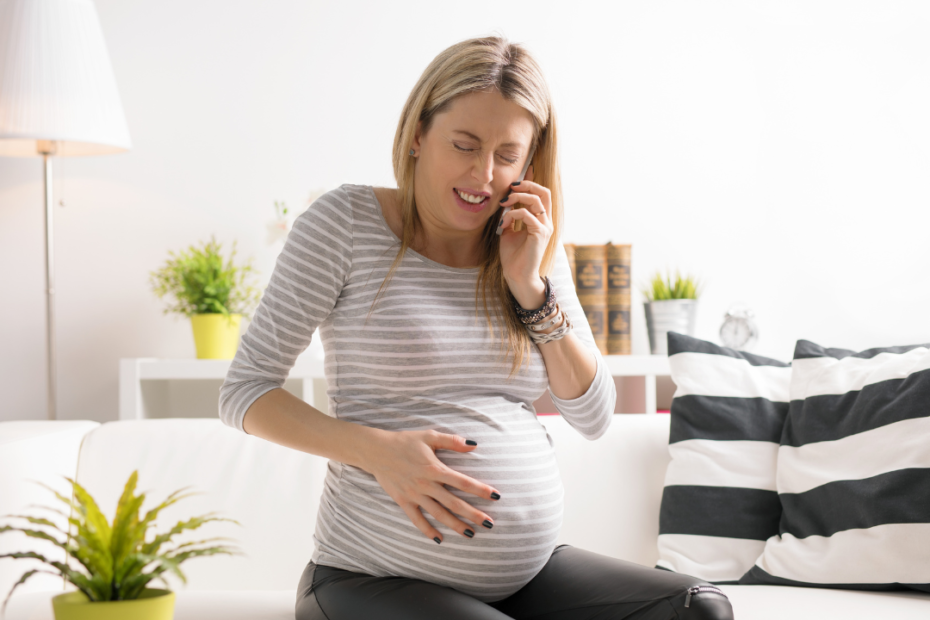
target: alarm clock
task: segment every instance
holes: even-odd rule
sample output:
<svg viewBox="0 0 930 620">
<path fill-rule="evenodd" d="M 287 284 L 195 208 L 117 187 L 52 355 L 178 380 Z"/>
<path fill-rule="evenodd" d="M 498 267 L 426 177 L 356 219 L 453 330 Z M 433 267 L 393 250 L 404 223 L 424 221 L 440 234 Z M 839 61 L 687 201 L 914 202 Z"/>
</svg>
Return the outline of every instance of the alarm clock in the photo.
<svg viewBox="0 0 930 620">
<path fill-rule="evenodd" d="M 742 350 L 748 350 L 754 345 L 758 338 L 758 329 L 754 321 L 754 313 L 747 307 L 741 304 L 734 304 L 726 313 L 719 334 L 722 343 L 725 347 Z"/>
</svg>

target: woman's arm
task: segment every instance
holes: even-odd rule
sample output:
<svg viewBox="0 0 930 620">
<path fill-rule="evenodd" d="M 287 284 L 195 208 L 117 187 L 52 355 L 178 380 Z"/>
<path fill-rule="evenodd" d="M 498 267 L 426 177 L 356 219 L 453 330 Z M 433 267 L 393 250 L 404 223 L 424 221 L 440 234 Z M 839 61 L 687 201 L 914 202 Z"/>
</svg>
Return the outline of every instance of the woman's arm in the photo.
<svg viewBox="0 0 930 620">
<path fill-rule="evenodd" d="M 550 278 L 560 307 L 573 326 L 570 332 L 558 340 L 537 345 L 545 363 L 549 380 L 549 391 L 557 411 L 581 434 L 588 439 L 597 439 L 606 431 L 612 419 L 616 404 L 616 387 L 596 343 L 576 293 L 564 247 L 559 245 L 556 251 L 555 264 Z M 532 307 L 539 307 L 543 303 L 541 295 Z M 543 331 L 548 333 L 558 328 L 558 324 Z"/>
<path fill-rule="evenodd" d="M 549 377 L 549 384 L 551 392 L 560 399 L 569 400 L 576 399 L 587 392 L 595 378 L 597 369 L 597 355 L 581 341 L 574 330 L 579 324 L 576 317 L 572 317 L 573 330 L 560 339 L 537 345 L 543 357 Z M 537 293 L 525 291 L 512 291 L 516 300 L 525 308 L 538 308 L 545 302 L 544 287 L 541 281 Z M 554 325 L 539 333 L 550 333 L 561 325 Z M 565 312 L 566 300 L 560 299 L 560 304 Z"/>
<path fill-rule="evenodd" d="M 219 418 L 225 424 L 242 432 L 245 412 L 255 400 L 274 388 L 282 388 L 299 355 L 308 347 L 315 329 L 329 316 L 339 299 L 352 263 L 352 245 L 354 220 L 348 192 L 341 186 L 318 197 L 295 221 L 278 256 L 268 285 L 265 289 L 253 317 L 242 337 L 223 384 L 219 391 Z"/>
<path fill-rule="evenodd" d="M 491 517 L 452 494 L 444 484 L 486 499 L 501 499 L 495 489 L 448 467 L 436 457 L 435 451 L 440 449 L 468 452 L 477 449 L 477 444 L 468 445 L 464 437 L 432 431 L 387 431 L 336 419 L 321 412 L 282 388 L 276 388 L 262 395 L 251 404 L 243 419 L 243 429 L 247 433 L 290 448 L 357 467 L 371 474 L 424 534 L 438 543 L 443 539 L 441 533 L 428 522 L 421 511 L 425 510 L 451 529 L 467 537 L 472 527 L 454 516 L 452 512 L 477 524 L 493 524 Z"/>
<path fill-rule="evenodd" d="M 560 306 L 573 325 L 573 330 L 558 340 L 537 345 L 546 364 L 553 404 L 572 426 L 588 439 L 596 439 L 604 433 L 612 419 L 616 401 L 616 388 L 598 349 L 575 292 L 564 248 L 559 244 L 551 278 Z M 539 308 L 545 301 L 545 287 L 538 274 L 544 252 L 554 231 L 550 189 L 533 182 L 532 165 L 523 182 L 517 184 L 509 198 L 501 203 L 510 206 L 521 204 L 525 207 L 511 210 L 502 215 L 503 232 L 500 243 L 501 260 L 508 287 L 518 304 L 525 309 Z M 515 220 L 522 220 L 524 230 L 514 231 L 512 225 Z M 548 334 L 558 328 L 558 323 L 544 331 Z"/>
</svg>

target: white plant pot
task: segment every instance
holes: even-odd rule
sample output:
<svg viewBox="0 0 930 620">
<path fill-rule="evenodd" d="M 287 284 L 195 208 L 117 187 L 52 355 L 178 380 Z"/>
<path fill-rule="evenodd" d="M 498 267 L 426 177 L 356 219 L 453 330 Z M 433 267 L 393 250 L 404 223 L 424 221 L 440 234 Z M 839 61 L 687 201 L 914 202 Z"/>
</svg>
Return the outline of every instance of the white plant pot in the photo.
<svg viewBox="0 0 930 620">
<path fill-rule="evenodd" d="M 694 335 L 697 300 L 691 299 L 674 299 L 648 302 L 644 302 L 647 328 L 651 352 L 654 355 L 668 355 L 667 333 L 672 331 L 692 336 Z"/>
</svg>

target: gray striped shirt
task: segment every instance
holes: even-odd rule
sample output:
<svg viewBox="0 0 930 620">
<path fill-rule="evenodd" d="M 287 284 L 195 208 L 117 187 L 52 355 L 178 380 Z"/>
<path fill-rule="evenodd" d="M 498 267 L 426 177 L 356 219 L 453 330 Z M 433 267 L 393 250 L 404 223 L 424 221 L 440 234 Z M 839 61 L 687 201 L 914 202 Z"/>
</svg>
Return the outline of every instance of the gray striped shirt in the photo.
<svg viewBox="0 0 930 620">
<path fill-rule="evenodd" d="M 563 490 L 551 442 L 532 405 L 548 388 L 548 375 L 540 352 L 534 345 L 517 375 L 509 381 L 510 360 L 502 357 L 496 317 L 493 334 L 489 331 L 482 305 L 476 314 L 475 295 L 478 268 L 449 268 L 409 249 L 366 323 L 366 316 L 400 244 L 388 226 L 372 186 L 345 184 L 320 197 L 296 219 L 219 393 L 219 416 L 224 423 L 239 430 L 248 407 L 261 395 L 282 385 L 317 327 L 323 344 L 329 413 L 342 420 L 393 431 L 434 429 L 478 441 L 478 448 L 467 454 L 440 449 L 436 456 L 449 467 L 498 489 L 502 499 L 492 502 L 450 487 L 452 493 L 493 516 L 494 530 L 474 526 L 475 537 L 468 540 L 423 512 L 444 537 L 440 546 L 421 533 L 372 475 L 356 467 L 330 460 L 315 529 L 313 562 L 377 576 L 405 576 L 450 586 L 488 603 L 512 595 L 540 571 L 554 549 L 562 519 Z M 597 358 L 597 374 L 585 395 L 567 401 L 550 394 L 558 410 L 579 433 L 592 440 L 604 434 L 611 420 L 616 398 L 615 388 L 576 295 L 564 249 L 560 244 L 551 279 L 561 306 L 570 317 L 576 334 Z"/>
</svg>

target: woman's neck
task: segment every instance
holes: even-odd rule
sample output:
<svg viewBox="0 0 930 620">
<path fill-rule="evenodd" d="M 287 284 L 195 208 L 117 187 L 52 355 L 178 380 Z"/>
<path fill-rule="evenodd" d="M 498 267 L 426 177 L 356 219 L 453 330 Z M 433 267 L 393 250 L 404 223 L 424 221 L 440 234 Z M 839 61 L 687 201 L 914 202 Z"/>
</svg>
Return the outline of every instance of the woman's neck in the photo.
<svg viewBox="0 0 930 620">
<path fill-rule="evenodd" d="M 479 265 L 481 256 L 481 231 L 469 232 L 445 230 L 421 216 L 420 218 L 421 226 L 417 237 L 411 246 L 413 250 L 431 260 L 450 267 L 459 268 L 471 268 Z M 403 239 L 403 222 L 397 188 L 373 188 L 381 205 L 385 220 L 392 231 L 399 238 Z"/>
</svg>

